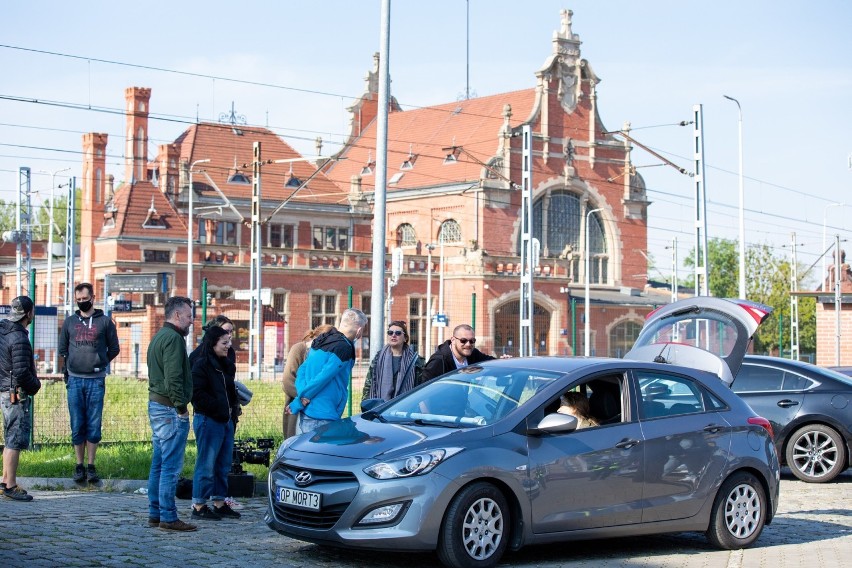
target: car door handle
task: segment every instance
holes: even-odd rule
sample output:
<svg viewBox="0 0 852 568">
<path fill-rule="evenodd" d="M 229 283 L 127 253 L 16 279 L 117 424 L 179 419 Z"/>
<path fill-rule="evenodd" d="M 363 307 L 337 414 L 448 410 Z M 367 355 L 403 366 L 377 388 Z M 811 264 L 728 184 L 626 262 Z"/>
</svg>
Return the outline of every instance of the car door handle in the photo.
<svg viewBox="0 0 852 568">
<path fill-rule="evenodd" d="M 723 429 L 723 425 L 710 424 L 702 429 L 706 432 L 712 433 L 716 433 Z"/>
<path fill-rule="evenodd" d="M 639 444 L 639 440 L 633 439 L 624 439 L 616 444 L 615 446 L 620 449 L 629 449 L 633 447 L 638 444 Z"/>
<path fill-rule="evenodd" d="M 800 404 L 796 401 L 788 399 L 780 400 L 777 404 L 778 406 L 784 408 L 788 408 Z"/>
</svg>

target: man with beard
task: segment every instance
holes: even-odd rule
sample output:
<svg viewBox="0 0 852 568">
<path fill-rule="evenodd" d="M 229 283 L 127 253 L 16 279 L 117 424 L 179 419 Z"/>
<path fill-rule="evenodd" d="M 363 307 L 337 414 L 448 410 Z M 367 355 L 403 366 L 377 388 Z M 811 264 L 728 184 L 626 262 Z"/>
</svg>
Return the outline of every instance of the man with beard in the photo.
<svg viewBox="0 0 852 568">
<path fill-rule="evenodd" d="M 197 526 L 186 523 L 178 518 L 175 500 L 177 482 L 184 463 L 185 448 L 189 429 L 189 415 L 187 407 L 191 400 L 193 392 L 193 383 L 185 340 L 193 320 L 192 300 L 185 297 L 171 297 L 165 304 L 165 324 L 152 339 L 147 352 L 149 387 L 148 415 L 152 431 L 153 456 L 148 481 L 149 513 L 149 526 L 172 531 L 195 531 Z"/>
</svg>

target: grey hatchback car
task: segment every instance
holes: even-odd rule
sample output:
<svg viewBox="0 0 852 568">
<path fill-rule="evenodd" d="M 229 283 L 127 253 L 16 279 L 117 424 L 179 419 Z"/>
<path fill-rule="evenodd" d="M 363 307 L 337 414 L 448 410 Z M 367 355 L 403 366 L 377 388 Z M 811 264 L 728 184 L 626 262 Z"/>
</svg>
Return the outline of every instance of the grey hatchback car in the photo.
<svg viewBox="0 0 852 568">
<path fill-rule="evenodd" d="M 713 545 L 731 550 L 751 545 L 772 520 L 778 504 L 780 469 L 769 422 L 757 415 L 719 379 L 724 375 L 662 362 L 616 359 L 536 357 L 492 361 L 460 368 L 389 402 L 283 442 L 270 471 L 267 525 L 282 534 L 305 541 L 343 547 L 400 551 L 436 551 L 443 565 L 458 567 L 495 566 L 507 549 L 554 541 L 703 530 Z M 727 327 L 726 336 L 744 342 L 757 326 L 740 317 L 737 306 L 698 303 L 679 315 L 662 315 L 664 328 L 676 322 L 686 331 L 691 319 L 700 335 Z M 559 412 L 561 395 L 576 392 L 588 402 L 589 427 L 579 429 L 577 417 Z M 656 344 L 655 353 L 666 349 L 659 333 L 648 333 L 642 341 Z"/>
</svg>

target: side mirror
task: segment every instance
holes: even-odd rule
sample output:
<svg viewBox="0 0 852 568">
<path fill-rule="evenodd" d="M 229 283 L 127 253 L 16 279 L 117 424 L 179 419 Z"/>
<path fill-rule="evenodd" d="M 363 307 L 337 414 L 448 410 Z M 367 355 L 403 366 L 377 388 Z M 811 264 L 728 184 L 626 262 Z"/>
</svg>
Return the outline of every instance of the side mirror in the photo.
<svg viewBox="0 0 852 568">
<path fill-rule="evenodd" d="M 529 429 L 527 433 L 531 435 L 538 435 L 546 433 L 566 433 L 576 430 L 578 423 L 576 417 L 570 415 L 558 413 L 552 413 L 547 415 L 533 428 Z"/>
</svg>

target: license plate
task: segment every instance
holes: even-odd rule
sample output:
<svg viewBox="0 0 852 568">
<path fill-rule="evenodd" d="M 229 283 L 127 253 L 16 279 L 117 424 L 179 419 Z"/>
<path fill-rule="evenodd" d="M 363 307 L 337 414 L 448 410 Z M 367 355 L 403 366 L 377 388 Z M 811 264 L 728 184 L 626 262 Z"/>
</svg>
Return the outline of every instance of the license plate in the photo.
<svg viewBox="0 0 852 568">
<path fill-rule="evenodd" d="M 291 506 L 315 510 L 319 510 L 321 505 L 320 494 L 311 492 L 287 488 L 279 488 L 278 493 L 278 501 L 283 504 Z"/>
</svg>

